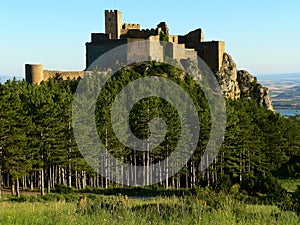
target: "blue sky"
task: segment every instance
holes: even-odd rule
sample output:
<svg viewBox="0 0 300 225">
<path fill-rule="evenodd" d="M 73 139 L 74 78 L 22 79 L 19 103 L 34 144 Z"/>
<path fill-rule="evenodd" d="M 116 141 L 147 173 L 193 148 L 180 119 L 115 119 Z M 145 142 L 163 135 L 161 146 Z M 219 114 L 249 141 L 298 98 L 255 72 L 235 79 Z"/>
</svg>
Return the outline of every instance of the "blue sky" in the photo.
<svg viewBox="0 0 300 225">
<path fill-rule="evenodd" d="M 0 74 L 11 75 L 24 75 L 24 63 L 42 63 L 47 70 L 83 70 L 85 66 L 85 43 L 89 41 L 91 32 L 104 32 L 104 9 L 120 9 L 123 14 L 123 22 L 132 23 L 140 23 L 143 28 L 152 28 L 162 21 L 166 21 L 172 34 L 185 34 L 194 29 L 203 28 L 206 40 L 222 40 L 226 42 L 226 51 L 233 56 L 239 69 L 246 69 L 254 74 L 285 73 L 291 73 L 300 72 L 300 1 L 296 0 L 285 1 L 281 0 L 241 1 L 228 0 L 218 1 L 187 0 L 183 1 L 169 0 L 158 1 L 116 0 L 38 0 L 12 0 L 0 2 L 0 26 L 1 30 L 0 53 Z"/>
</svg>

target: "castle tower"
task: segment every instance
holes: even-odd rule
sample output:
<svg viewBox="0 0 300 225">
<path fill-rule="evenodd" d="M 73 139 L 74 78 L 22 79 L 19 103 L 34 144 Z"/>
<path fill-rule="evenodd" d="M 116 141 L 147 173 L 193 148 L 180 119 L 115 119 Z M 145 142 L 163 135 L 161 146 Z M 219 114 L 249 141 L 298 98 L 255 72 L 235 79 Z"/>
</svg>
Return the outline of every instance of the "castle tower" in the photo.
<svg viewBox="0 0 300 225">
<path fill-rule="evenodd" d="M 34 65 L 30 64 L 26 64 L 25 67 L 25 73 L 26 81 L 32 84 L 40 84 L 44 79 L 44 72 L 43 65 L 38 64 Z"/>
<path fill-rule="evenodd" d="M 121 32 L 122 26 L 122 14 L 120 11 L 116 10 L 112 11 L 113 10 L 105 10 L 105 33 L 110 35 L 110 38 L 113 39 L 120 39 Z"/>
</svg>

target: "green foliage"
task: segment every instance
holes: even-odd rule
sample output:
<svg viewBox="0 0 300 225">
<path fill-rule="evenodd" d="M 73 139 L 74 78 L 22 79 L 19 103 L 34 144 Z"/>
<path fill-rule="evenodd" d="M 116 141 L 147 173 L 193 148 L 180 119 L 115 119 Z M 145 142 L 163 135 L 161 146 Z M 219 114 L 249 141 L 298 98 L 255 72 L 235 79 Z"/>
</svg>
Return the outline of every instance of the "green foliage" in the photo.
<svg viewBox="0 0 300 225">
<path fill-rule="evenodd" d="M 259 193 L 261 194 L 265 194 L 270 198 L 277 201 L 281 200 L 284 195 L 286 192 L 282 187 L 280 181 L 272 175 L 271 174 L 255 176 L 251 173 L 248 173 L 243 176 L 243 180 L 240 186 L 241 191 L 245 191 L 251 195 L 254 195 Z"/>
<path fill-rule="evenodd" d="M 79 198 L 78 194 L 67 194 L 49 193 L 51 194 L 43 195 L 44 196 L 38 195 L 22 195 L 19 197 L 15 197 L 13 196 L 8 198 L 9 201 L 14 202 L 20 202 L 18 203 L 27 202 L 32 202 L 30 203 L 37 202 L 55 202 L 59 201 L 70 202 L 77 202 Z"/>
<path fill-rule="evenodd" d="M 299 216 L 300 214 L 300 186 L 298 186 L 296 191 L 292 194 L 292 199 L 294 212 L 295 210 Z"/>
<path fill-rule="evenodd" d="M 291 157 L 289 161 L 285 163 L 275 172 L 276 176 L 283 178 L 300 178 L 300 156 L 297 155 L 299 154 L 295 152 L 293 152 L 297 154 L 295 154 Z"/>
<path fill-rule="evenodd" d="M 135 196 L 151 197 L 160 196 L 164 196 L 168 197 L 175 196 L 179 197 L 186 196 L 191 196 L 195 193 L 193 189 L 178 189 L 180 190 L 168 189 L 163 188 L 159 187 L 152 188 L 154 187 L 149 187 L 141 188 L 143 187 L 138 187 L 128 188 L 124 187 L 122 188 L 102 188 L 88 189 L 82 190 L 79 192 L 84 193 L 91 193 L 101 195 L 117 195 L 122 194 L 120 195 Z"/>
<path fill-rule="evenodd" d="M 243 179 L 240 185 L 240 189 L 241 191 L 245 191 L 250 194 L 253 195 L 256 191 L 256 186 L 258 182 L 257 178 L 252 174 L 254 173 L 247 173 L 243 175 Z"/>
<path fill-rule="evenodd" d="M 117 212 L 124 209 L 128 209 L 129 207 L 128 200 L 129 202 L 127 195 L 124 196 L 120 194 L 118 196 L 102 197 L 98 197 L 92 201 L 88 200 L 84 197 L 79 201 L 78 206 L 77 212 L 79 213 L 88 214 L 96 213 L 100 210 L 104 209 L 113 212 Z"/>
<path fill-rule="evenodd" d="M 56 183 L 54 189 L 52 189 L 53 194 L 54 193 L 63 194 L 67 194 L 74 193 L 74 189 L 72 187 L 66 186 L 62 184 L 58 183 Z"/>
<path fill-rule="evenodd" d="M 281 201 L 283 202 L 278 203 L 278 205 L 282 210 L 291 211 L 295 211 L 300 217 L 300 187 L 299 185 L 294 193 L 289 193 L 285 195 L 283 200 Z"/>
<path fill-rule="evenodd" d="M 167 134 L 162 143 L 147 156 L 142 152 L 136 152 L 124 146 L 117 138 L 112 128 L 110 111 L 114 99 L 121 89 L 134 80 L 148 76 L 157 76 L 166 77 L 180 86 L 190 95 L 194 102 L 200 119 L 200 132 L 199 141 L 192 161 L 188 162 L 186 167 L 178 173 L 180 187 L 193 187 L 192 180 L 200 186 L 210 186 L 221 192 L 228 192 L 232 184 L 240 184 L 242 190 L 252 195 L 259 193 L 272 196 L 281 196 L 282 189 L 274 176 L 284 178 L 299 176 L 300 138 L 300 124 L 299 117 L 291 118 L 285 118 L 258 105 L 255 101 L 242 99 L 235 101 L 227 101 L 227 125 L 223 144 L 217 157 L 209 168 L 201 172 L 191 173 L 199 165 L 207 144 L 211 130 L 211 123 L 210 108 L 203 92 L 197 83 L 179 69 L 169 65 L 152 62 L 124 68 L 107 81 L 98 98 L 95 119 L 100 138 L 110 153 L 125 163 L 143 166 L 147 163 L 156 163 L 164 159 L 174 151 L 180 137 L 181 125 L 179 116 L 174 107 L 163 99 L 152 97 L 143 99 L 134 105 L 130 113 L 129 120 L 131 130 L 138 138 L 147 139 L 150 134 L 149 121 L 156 117 L 163 118 L 167 125 Z M 95 172 L 87 164 L 83 158 L 75 142 L 72 127 L 72 105 L 73 97 L 78 81 L 51 80 L 40 85 L 31 85 L 23 81 L 12 80 L 0 85 L 0 149 L 3 153 L 0 157 L 0 167 L 3 174 L 9 174 L 13 181 L 17 181 L 35 171 L 46 170 L 57 166 L 76 171 L 86 171 L 88 178 L 95 176 Z M 129 195 L 133 192 L 142 193 L 149 196 L 152 190 L 127 189 L 123 194 Z M 61 193 L 67 193 L 73 190 L 58 185 L 54 191 Z M 115 191 L 100 189 L 86 190 L 86 192 L 111 193 L 116 195 Z M 163 191 L 158 188 L 158 193 L 170 195 L 177 193 L 168 190 Z M 84 127 L 82 131 L 88 135 L 89 129 Z M 87 97 L 85 104 L 90 104 Z M 47 180 L 50 175 L 45 172 Z"/>
<path fill-rule="evenodd" d="M 297 186 L 299 186 L 300 184 L 300 179 L 293 179 L 290 178 L 286 179 L 280 179 L 280 181 L 282 184 L 282 186 L 286 191 L 291 192 L 295 192 L 297 190 Z"/>
<path fill-rule="evenodd" d="M 164 32 L 160 32 L 160 41 L 169 42 L 169 39 L 168 34 L 167 36 Z"/>
<path fill-rule="evenodd" d="M 229 175 L 224 174 L 220 174 L 220 176 L 217 181 L 214 188 L 215 190 L 215 191 L 219 192 L 222 191 L 226 193 L 230 193 L 228 192 L 230 191 L 232 186 L 233 186 L 233 184 L 231 180 Z"/>
</svg>

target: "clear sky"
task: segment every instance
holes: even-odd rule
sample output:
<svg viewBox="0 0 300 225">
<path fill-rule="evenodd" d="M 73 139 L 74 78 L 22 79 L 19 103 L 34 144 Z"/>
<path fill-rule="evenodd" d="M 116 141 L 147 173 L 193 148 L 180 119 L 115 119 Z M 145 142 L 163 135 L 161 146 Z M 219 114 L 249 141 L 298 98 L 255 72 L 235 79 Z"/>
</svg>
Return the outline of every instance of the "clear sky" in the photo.
<svg viewBox="0 0 300 225">
<path fill-rule="evenodd" d="M 132 23 L 140 23 L 143 28 L 152 28 L 162 21 L 166 21 L 172 34 L 185 34 L 194 29 L 203 28 L 206 40 L 222 40 L 226 42 L 226 51 L 233 56 L 239 69 L 246 69 L 254 74 L 283 73 L 289 73 L 300 72 L 300 0 L 249 0 L 245 1 L 237 0 L 218 1 L 189 0 L 181 1 L 171 0 L 150 1 L 124 0 L 3 0 L 0 5 L 0 74 L 11 75 L 24 75 L 24 63 L 42 63 L 47 70 L 83 70 L 85 66 L 85 43 L 89 41 L 91 32 L 104 32 L 104 9 L 120 9 L 123 14 L 123 22 Z"/>
</svg>

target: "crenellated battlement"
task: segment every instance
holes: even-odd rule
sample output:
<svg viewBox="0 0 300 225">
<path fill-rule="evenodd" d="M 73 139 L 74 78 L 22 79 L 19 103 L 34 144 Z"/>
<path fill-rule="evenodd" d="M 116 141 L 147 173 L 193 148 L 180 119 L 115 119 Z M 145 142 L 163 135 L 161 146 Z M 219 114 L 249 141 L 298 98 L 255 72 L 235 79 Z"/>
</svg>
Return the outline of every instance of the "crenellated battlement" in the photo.
<svg viewBox="0 0 300 225">
<path fill-rule="evenodd" d="M 158 29 L 144 29 L 140 30 L 128 30 L 126 34 L 122 35 L 122 38 L 132 38 L 145 39 L 149 39 L 150 36 L 155 36 L 159 35 Z"/>
<path fill-rule="evenodd" d="M 118 10 L 105 10 L 105 13 L 118 13 Z"/>
<path fill-rule="evenodd" d="M 152 28 L 150 29 L 142 29 L 141 32 L 157 32 L 157 29 Z"/>
<path fill-rule="evenodd" d="M 133 24 L 125 23 L 122 25 L 122 29 L 128 30 L 131 29 L 136 29 L 140 30 L 140 24 Z"/>
</svg>

